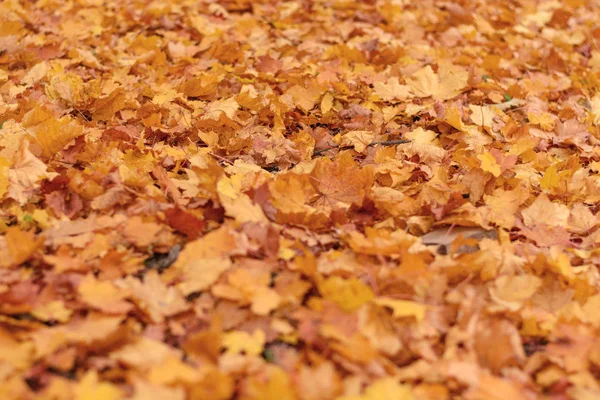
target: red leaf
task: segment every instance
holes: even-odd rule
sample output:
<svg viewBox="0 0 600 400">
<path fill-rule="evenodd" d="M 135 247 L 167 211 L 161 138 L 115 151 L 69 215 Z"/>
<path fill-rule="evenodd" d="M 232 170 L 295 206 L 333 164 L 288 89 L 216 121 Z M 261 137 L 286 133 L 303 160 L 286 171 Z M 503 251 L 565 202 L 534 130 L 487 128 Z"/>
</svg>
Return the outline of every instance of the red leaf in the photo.
<svg viewBox="0 0 600 400">
<path fill-rule="evenodd" d="M 188 238 L 193 239 L 201 236 L 204 229 L 205 223 L 192 214 L 185 211 L 177 207 L 166 209 L 165 214 L 167 224 L 174 229 L 188 236 Z"/>
</svg>

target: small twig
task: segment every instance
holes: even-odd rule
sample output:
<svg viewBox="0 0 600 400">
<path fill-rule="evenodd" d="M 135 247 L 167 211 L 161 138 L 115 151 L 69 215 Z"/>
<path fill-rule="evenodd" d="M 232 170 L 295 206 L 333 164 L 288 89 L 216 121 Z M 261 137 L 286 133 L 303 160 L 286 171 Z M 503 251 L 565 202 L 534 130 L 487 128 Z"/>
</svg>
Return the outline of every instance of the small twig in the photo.
<svg viewBox="0 0 600 400">
<path fill-rule="evenodd" d="M 400 139 L 399 140 L 381 141 L 377 142 L 373 142 L 368 145 L 370 147 L 377 145 L 388 146 L 401 144 L 410 143 L 411 141 L 412 140 Z"/>
<path fill-rule="evenodd" d="M 408 143 L 412 140 L 400 139 L 399 140 L 381 141 L 370 143 L 366 146 L 371 147 L 378 145 L 389 146 Z M 335 145 L 322 149 L 318 150 L 313 153 L 313 157 L 321 155 L 326 152 L 333 149 L 338 149 L 345 150 L 353 148 L 353 146 L 344 146 L 340 147 L 339 145 Z"/>
</svg>

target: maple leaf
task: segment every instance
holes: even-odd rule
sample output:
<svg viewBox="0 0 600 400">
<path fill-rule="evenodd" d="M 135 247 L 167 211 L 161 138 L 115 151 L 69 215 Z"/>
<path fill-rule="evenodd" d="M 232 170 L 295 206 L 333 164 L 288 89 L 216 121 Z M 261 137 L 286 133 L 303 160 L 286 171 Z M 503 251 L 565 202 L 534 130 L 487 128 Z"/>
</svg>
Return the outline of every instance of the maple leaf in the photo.
<svg viewBox="0 0 600 400">
<path fill-rule="evenodd" d="M 148 273 L 144 276 L 143 282 L 130 276 L 115 284 L 119 287 L 128 290 L 132 299 L 141 310 L 148 314 L 151 320 L 157 323 L 162 323 L 166 317 L 172 316 L 188 309 L 188 305 L 178 290 L 173 287 L 168 287 L 160 278 L 157 271 L 153 270 Z"/>
<path fill-rule="evenodd" d="M 337 2 L 330 7 L 299 2 L 258 2 L 230 0 L 187 8 L 173 2 L 128 4 L 124 13 L 114 1 L 55 1 L 47 8 L 36 2 L 0 1 L 0 398 L 62 400 L 132 399 L 357 400 L 462 398 L 467 399 L 598 398 L 593 378 L 600 363 L 597 266 L 600 262 L 598 128 L 600 124 L 600 53 L 593 43 L 600 33 L 595 3 L 578 0 L 520 7 L 504 2 Z"/>
<path fill-rule="evenodd" d="M 333 400 L 341 393 L 342 387 L 341 379 L 334 366 L 331 362 L 326 361 L 315 367 L 302 366 L 298 374 L 299 396 L 302 400 Z"/>
<path fill-rule="evenodd" d="M 498 177 L 501 175 L 502 171 L 500 166 L 497 162 L 495 158 L 492 154 L 488 152 L 484 152 L 476 157 L 481 161 L 481 168 L 483 171 L 491 173 L 494 177 Z"/>
<path fill-rule="evenodd" d="M 522 188 L 518 188 L 511 190 L 505 190 L 498 188 L 490 195 L 484 195 L 486 207 L 489 211 L 487 217 L 489 221 L 498 225 L 509 229 L 513 227 L 515 223 L 516 214 L 520 206 L 526 201 L 529 196 L 528 192 Z"/>
<path fill-rule="evenodd" d="M 128 312 L 132 308 L 131 304 L 125 301 L 126 293 L 119 290 L 119 288 L 110 281 L 99 281 L 92 276 L 94 275 L 89 275 L 81 281 L 77 289 L 79 294 L 84 302 L 96 308 L 106 312 L 119 314 Z"/>
<path fill-rule="evenodd" d="M 239 105 L 234 97 L 224 100 L 219 100 L 212 102 L 209 104 L 203 117 L 205 119 L 209 119 L 218 120 L 221 115 L 225 115 L 228 119 L 233 119 L 236 114 L 237 110 L 239 109 Z"/>
<path fill-rule="evenodd" d="M 22 205 L 26 203 L 33 194 L 34 191 L 39 188 L 38 182 L 43 179 L 51 179 L 59 174 L 47 172 L 47 166 L 38 158 L 33 155 L 29 150 L 29 142 L 23 139 L 18 151 L 15 155 L 12 167 L 8 172 L 8 179 L 9 183 L 8 196 L 16 200 Z"/>
<path fill-rule="evenodd" d="M 315 201 L 315 205 L 326 208 L 335 208 L 340 207 L 346 209 L 354 204 L 361 205 L 364 197 L 372 185 L 373 175 L 372 169 L 368 168 L 359 168 L 354 161 L 350 153 L 345 153 L 333 162 L 327 159 L 322 159 L 318 160 L 311 174 L 312 183 L 321 196 Z"/>
<path fill-rule="evenodd" d="M 357 152 L 363 153 L 367 147 L 371 145 L 375 137 L 375 133 L 367 131 L 352 131 L 345 134 L 341 137 L 341 146 L 353 146 Z"/>
<path fill-rule="evenodd" d="M 592 98 L 591 103 L 591 110 L 593 114 L 593 124 L 597 126 L 600 125 L 600 95 L 597 95 Z"/>
<path fill-rule="evenodd" d="M 240 192 L 239 180 L 233 178 L 223 177 L 217 182 L 217 191 L 220 200 L 223 205 L 228 216 L 235 218 L 239 223 L 250 222 L 266 222 L 267 220 L 260 206 L 253 203 L 249 196 Z"/>
<path fill-rule="evenodd" d="M 384 307 L 388 307 L 392 309 L 393 315 L 395 318 L 404 317 L 415 317 L 419 321 L 423 320 L 425 316 L 426 307 L 424 305 L 417 303 L 408 301 L 391 299 L 385 298 L 378 298 L 372 301 L 378 305 Z"/>
<path fill-rule="evenodd" d="M 531 206 L 521 212 L 525 226 L 533 226 L 539 224 L 544 224 L 552 226 L 566 227 L 570 213 L 568 207 L 562 204 L 551 202 L 545 194 L 540 194 L 531 205 Z"/>
<path fill-rule="evenodd" d="M 111 400 L 119 400 L 124 398 L 123 394 L 117 387 L 110 383 L 99 381 L 97 372 L 91 371 L 86 374 L 75 388 L 74 392 L 76 400 L 94 400 L 98 399 Z"/>
<path fill-rule="evenodd" d="M 268 371 L 268 375 L 265 377 L 255 376 L 257 377 L 250 377 L 244 386 L 240 399 L 243 400 L 253 400 L 277 398 L 283 400 L 295 400 L 297 397 L 287 374 L 280 367 L 271 367 Z"/>
<path fill-rule="evenodd" d="M 342 309 L 348 312 L 354 311 L 364 304 L 370 301 L 374 296 L 372 290 L 366 285 L 355 278 L 347 280 L 336 276 L 332 276 L 319 284 L 319 290 L 324 298 L 333 301 Z"/>
<path fill-rule="evenodd" d="M 359 329 L 362 335 L 366 337 L 374 348 L 387 355 L 392 356 L 396 354 L 403 348 L 403 344 L 396 332 L 391 326 L 387 312 L 381 310 L 375 307 L 362 307 L 358 312 L 358 319 Z"/>
<path fill-rule="evenodd" d="M 376 96 L 380 99 L 384 101 L 399 100 L 406 100 L 411 94 L 410 87 L 406 85 L 400 85 L 398 77 L 394 77 L 387 80 L 387 82 L 376 82 L 374 85 L 374 92 Z"/>
<path fill-rule="evenodd" d="M 255 330 L 252 334 L 242 331 L 235 331 L 229 332 L 223 336 L 223 346 L 228 353 L 236 354 L 241 352 L 253 356 L 259 355 L 263 350 L 265 342 L 265 333 L 261 330 Z"/>
<path fill-rule="evenodd" d="M 468 72 L 459 67 L 446 63 L 440 63 L 438 74 L 434 73 L 433 69 L 428 65 L 417 71 L 407 79 L 407 84 L 410 88 L 413 94 L 418 97 L 431 97 L 435 100 L 445 100 L 450 99 L 456 96 L 467 86 Z"/>
<path fill-rule="evenodd" d="M 115 114 L 125 108 L 126 96 L 124 92 L 123 88 L 116 88 L 107 96 L 96 99 L 93 105 L 93 118 L 97 120 L 108 120 L 112 119 Z"/>
<path fill-rule="evenodd" d="M 215 74 L 204 74 L 191 79 L 186 81 L 182 88 L 183 93 L 187 96 L 194 97 L 203 97 L 212 95 L 215 93 L 217 86 L 221 79 L 222 78 Z"/>
<path fill-rule="evenodd" d="M 232 266 L 230 255 L 237 255 L 245 253 L 244 244 L 244 238 L 240 235 L 231 231 L 224 226 L 217 230 L 213 231 L 201 238 L 189 243 L 181 252 L 173 267 L 181 272 L 184 278 L 183 282 L 177 285 L 184 295 L 197 291 L 204 290 L 212 284 L 219 278 L 221 274 Z"/>
<path fill-rule="evenodd" d="M 366 388 L 363 395 L 355 396 L 343 396 L 338 399 L 341 400 L 384 400 L 392 398 L 399 400 L 412 400 L 416 399 L 409 387 L 399 384 L 394 378 L 383 378 L 374 382 Z"/>
<path fill-rule="evenodd" d="M 136 379 L 134 383 L 135 393 L 131 400 L 185 400 L 186 396 L 184 389 L 180 387 L 176 388 L 171 388 L 167 386 L 151 384 L 141 379 Z"/>
</svg>

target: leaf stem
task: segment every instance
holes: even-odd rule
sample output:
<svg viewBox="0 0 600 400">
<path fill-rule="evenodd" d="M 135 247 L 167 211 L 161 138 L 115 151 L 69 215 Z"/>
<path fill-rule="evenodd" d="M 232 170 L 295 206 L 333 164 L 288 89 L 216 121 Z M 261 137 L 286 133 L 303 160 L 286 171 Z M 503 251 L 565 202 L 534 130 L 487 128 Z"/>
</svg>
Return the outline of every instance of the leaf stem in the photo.
<svg viewBox="0 0 600 400">
<path fill-rule="evenodd" d="M 387 146 L 409 143 L 411 142 L 411 140 L 401 139 L 397 139 L 399 140 L 379 141 L 370 143 L 366 146 L 371 147 L 378 145 Z M 319 156 L 328 151 L 334 149 L 350 149 L 354 146 L 346 146 L 340 147 L 339 145 L 335 145 L 322 149 L 318 150 L 313 153 L 313 157 Z"/>
</svg>

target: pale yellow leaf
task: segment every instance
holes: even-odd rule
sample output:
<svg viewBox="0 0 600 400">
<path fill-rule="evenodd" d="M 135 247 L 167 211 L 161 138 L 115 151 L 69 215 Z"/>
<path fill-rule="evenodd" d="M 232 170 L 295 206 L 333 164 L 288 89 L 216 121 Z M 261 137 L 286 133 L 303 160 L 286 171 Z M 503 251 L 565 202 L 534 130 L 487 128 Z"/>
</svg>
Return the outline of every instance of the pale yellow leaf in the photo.
<svg viewBox="0 0 600 400">
<path fill-rule="evenodd" d="M 378 82 L 374 83 L 374 92 L 377 97 L 381 100 L 385 101 L 400 100 L 404 100 L 408 98 L 411 94 L 410 87 L 406 85 L 400 85 L 398 77 L 392 77 L 387 80 L 387 82 Z"/>
</svg>

